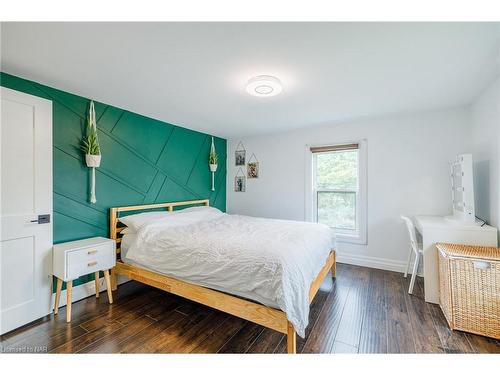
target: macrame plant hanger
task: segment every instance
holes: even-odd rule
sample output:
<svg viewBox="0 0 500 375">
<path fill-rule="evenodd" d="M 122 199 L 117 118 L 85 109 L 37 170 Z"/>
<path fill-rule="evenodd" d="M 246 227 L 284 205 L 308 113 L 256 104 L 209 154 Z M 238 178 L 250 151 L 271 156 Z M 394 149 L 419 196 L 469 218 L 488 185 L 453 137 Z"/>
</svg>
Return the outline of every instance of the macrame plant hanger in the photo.
<svg viewBox="0 0 500 375">
<path fill-rule="evenodd" d="M 86 160 L 87 166 L 91 168 L 91 182 L 90 201 L 92 204 L 96 204 L 95 179 L 95 167 L 99 167 L 101 159 L 101 155 L 94 155 L 86 154 Z M 92 101 L 90 102 L 89 117 L 89 127 L 97 134 L 96 116 L 95 111 L 94 102 Z"/>
<path fill-rule="evenodd" d="M 210 156 L 215 155 L 216 158 L 214 163 L 211 163 L 213 162 L 209 160 L 209 165 L 212 177 L 211 180 L 212 184 L 211 185 L 211 191 L 215 191 L 215 173 L 217 169 L 218 165 L 218 163 L 216 151 L 214 143 L 214 139 L 215 138 L 211 137 L 211 141 Z"/>
<path fill-rule="evenodd" d="M 90 202 L 93 204 L 95 204 L 97 200 L 96 201 L 95 184 L 95 167 L 91 167 L 91 187 Z"/>
</svg>

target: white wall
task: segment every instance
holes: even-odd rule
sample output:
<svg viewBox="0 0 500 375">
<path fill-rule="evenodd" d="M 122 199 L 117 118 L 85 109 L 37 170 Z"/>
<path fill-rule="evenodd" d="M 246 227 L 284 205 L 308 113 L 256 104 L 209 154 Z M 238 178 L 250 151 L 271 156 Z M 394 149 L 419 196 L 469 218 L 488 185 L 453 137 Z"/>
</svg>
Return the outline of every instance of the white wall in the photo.
<svg viewBox="0 0 500 375">
<path fill-rule="evenodd" d="M 500 191 L 500 163 L 499 159 L 500 131 L 500 79 L 498 79 L 487 87 L 471 106 L 472 141 L 473 145 L 472 149 L 474 160 L 474 174 L 476 215 L 486 220 L 494 226 L 498 227 L 499 223 L 500 201 L 499 197 Z"/>
<path fill-rule="evenodd" d="M 395 270 L 403 270 L 407 258 L 409 241 L 399 216 L 402 212 L 409 215 L 426 214 L 442 215 L 451 213 L 451 203 L 449 185 L 449 163 L 458 153 L 470 152 L 469 107 L 406 115 L 391 116 L 342 124 L 313 127 L 284 133 L 229 140 L 227 209 L 229 213 L 295 220 L 305 220 L 305 148 L 307 144 L 322 144 L 367 139 L 368 151 L 368 245 L 358 245 L 343 243 L 338 244 L 339 260 L 362 265 Z M 234 166 L 234 151 L 239 141 L 242 141 L 247 151 L 247 160 L 253 152 L 260 163 L 260 179 L 247 180 L 246 193 L 234 193 L 234 177 L 238 169 Z"/>
</svg>

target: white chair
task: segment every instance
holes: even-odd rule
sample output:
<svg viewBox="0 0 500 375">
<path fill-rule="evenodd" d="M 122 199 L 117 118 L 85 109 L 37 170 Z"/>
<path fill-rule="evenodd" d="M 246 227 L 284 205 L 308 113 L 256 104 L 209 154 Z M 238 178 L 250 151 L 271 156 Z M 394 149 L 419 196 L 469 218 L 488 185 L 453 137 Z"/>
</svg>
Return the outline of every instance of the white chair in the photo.
<svg viewBox="0 0 500 375">
<path fill-rule="evenodd" d="M 414 263 L 412 275 L 408 293 L 412 294 L 420 260 L 423 254 L 423 249 L 422 245 L 417 242 L 416 230 L 413 221 L 409 218 L 401 214 L 401 217 L 405 223 L 407 227 L 409 234 L 411 245 L 410 253 L 409 253 L 407 265 L 406 270 L 404 277 L 406 278 L 409 270 L 412 256 L 412 253 L 415 253 L 416 257 Z"/>
</svg>

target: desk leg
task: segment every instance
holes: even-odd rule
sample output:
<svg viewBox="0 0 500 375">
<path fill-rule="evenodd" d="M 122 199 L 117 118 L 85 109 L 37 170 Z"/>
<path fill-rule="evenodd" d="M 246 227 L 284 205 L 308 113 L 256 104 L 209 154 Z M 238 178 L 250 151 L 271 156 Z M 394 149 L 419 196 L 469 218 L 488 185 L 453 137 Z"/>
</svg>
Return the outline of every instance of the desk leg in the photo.
<svg viewBox="0 0 500 375">
<path fill-rule="evenodd" d="M 423 259 L 424 292 L 425 301 L 430 303 L 439 304 L 439 278 L 438 259 L 437 250 L 435 243 L 439 241 L 440 236 L 430 234 L 432 235 L 423 236 L 423 253 L 421 256 Z"/>
<path fill-rule="evenodd" d="M 67 322 L 70 322 L 71 320 L 71 313 L 72 301 L 71 303 L 72 297 L 72 280 L 71 280 L 66 283 L 67 285 L 67 311 L 66 318 Z"/>
<path fill-rule="evenodd" d="M 57 278 L 57 284 L 55 300 L 54 309 L 54 314 L 58 314 L 58 310 L 59 306 L 60 298 L 62 287 L 63 282 L 62 279 Z"/>
</svg>

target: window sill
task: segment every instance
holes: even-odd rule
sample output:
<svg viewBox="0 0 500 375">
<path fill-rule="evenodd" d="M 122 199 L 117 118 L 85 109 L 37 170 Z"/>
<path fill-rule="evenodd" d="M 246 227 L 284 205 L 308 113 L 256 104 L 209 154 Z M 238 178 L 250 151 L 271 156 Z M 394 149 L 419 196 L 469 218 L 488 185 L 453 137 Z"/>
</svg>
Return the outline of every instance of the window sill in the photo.
<svg viewBox="0 0 500 375">
<path fill-rule="evenodd" d="M 368 244 L 367 243 L 366 237 L 358 233 L 354 234 L 339 233 L 335 233 L 335 239 L 337 242 L 348 243 L 364 245 Z"/>
</svg>

